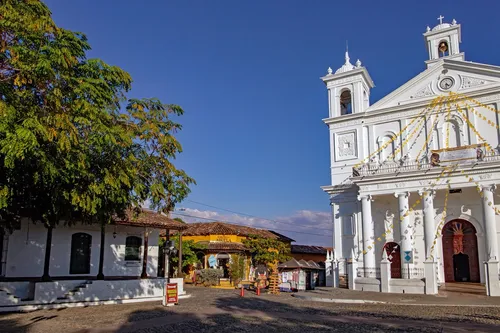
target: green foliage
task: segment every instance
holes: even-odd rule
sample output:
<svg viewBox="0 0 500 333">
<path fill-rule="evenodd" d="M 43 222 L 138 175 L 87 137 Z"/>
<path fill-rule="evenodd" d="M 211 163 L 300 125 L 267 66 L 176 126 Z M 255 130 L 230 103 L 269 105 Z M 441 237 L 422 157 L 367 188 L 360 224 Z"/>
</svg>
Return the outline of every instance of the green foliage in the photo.
<svg viewBox="0 0 500 333">
<path fill-rule="evenodd" d="M 184 171 L 175 168 L 171 161 L 183 150 L 174 135 L 182 126 L 171 119 L 183 114 L 182 108 L 176 105 L 163 103 L 157 99 L 126 99 L 132 80 L 129 74 L 118 67 L 109 65 L 98 59 L 86 59 L 86 52 L 91 48 L 84 34 L 63 29 L 56 26 L 46 5 L 36 0 L 3 0 L 0 11 L 0 224 L 9 228 L 22 216 L 42 221 L 48 226 L 54 226 L 62 220 L 68 223 L 78 220 L 106 223 L 115 215 L 122 216 L 127 209 L 139 206 L 148 199 L 153 209 L 166 212 L 171 210 L 189 194 L 189 185 L 196 183 Z M 126 106 L 122 112 L 122 104 Z"/>
<path fill-rule="evenodd" d="M 291 259 L 289 255 L 291 250 L 289 245 L 279 240 L 250 235 L 247 239 L 243 240 L 243 244 L 247 247 L 252 254 L 253 259 L 256 264 L 260 263 L 269 265 L 277 261 L 280 262 L 284 262 Z"/>
<path fill-rule="evenodd" d="M 219 269 L 201 269 L 197 275 L 197 279 L 196 283 L 198 284 L 202 284 L 205 286 L 214 286 L 219 284 L 219 279 L 223 277 L 223 271 Z"/>
<path fill-rule="evenodd" d="M 178 217 L 177 217 L 172 220 L 174 220 L 185 224 L 186 222 L 180 218 Z"/>
<path fill-rule="evenodd" d="M 232 259 L 229 265 L 229 272 L 231 279 L 236 286 L 244 277 L 245 264 L 244 257 L 240 255 L 232 255 L 231 259 Z"/>
<path fill-rule="evenodd" d="M 197 252 L 205 250 L 207 248 L 206 245 L 197 243 L 192 240 L 186 240 L 182 239 L 182 267 L 184 268 L 190 265 L 194 265 L 200 262 L 197 256 Z M 178 254 L 170 257 L 172 267 L 177 267 L 179 258 Z M 176 248 L 179 249 L 179 238 L 177 235 L 170 238 L 173 240 Z"/>
</svg>

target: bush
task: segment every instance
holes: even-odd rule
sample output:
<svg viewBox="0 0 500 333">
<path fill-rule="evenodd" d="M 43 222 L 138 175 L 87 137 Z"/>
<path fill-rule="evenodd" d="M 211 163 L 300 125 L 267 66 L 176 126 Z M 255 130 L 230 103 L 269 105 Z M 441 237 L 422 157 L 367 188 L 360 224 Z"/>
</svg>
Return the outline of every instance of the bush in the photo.
<svg viewBox="0 0 500 333">
<path fill-rule="evenodd" d="M 223 277 L 223 271 L 218 269 L 204 269 L 200 270 L 197 276 L 197 280 L 196 282 L 204 285 L 205 286 L 211 286 L 218 285 L 219 283 L 219 279 Z"/>
</svg>

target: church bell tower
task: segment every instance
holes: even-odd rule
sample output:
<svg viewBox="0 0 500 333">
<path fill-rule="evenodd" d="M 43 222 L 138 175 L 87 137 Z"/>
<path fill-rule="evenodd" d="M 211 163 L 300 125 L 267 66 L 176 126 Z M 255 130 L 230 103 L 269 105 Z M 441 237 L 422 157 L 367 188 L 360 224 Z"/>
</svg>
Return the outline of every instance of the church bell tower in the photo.
<svg viewBox="0 0 500 333">
<path fill-rule="evenodd" d="M 369 101 L 370 91 L 374 84 L 366 68 L 362 66 L 361 61 L 357 60 L 355 65 L 351 64 L 348 51 L 346 49 L 345 56 L 345 63 L 334 73 L 332 69 L 328 68 L 327 75 L 321 78 L 327 88 L 328 93 L 329 117 L 325 122 L 329 125 L 330 137 L 331 169 L 332 185 L 337 185 L 352 174 L 352 166 L 358 162 L 367 152 L 368 144 L 363 138 L 362 128 L 359 124 L 347 126 L 338 126 L 331 123 L 335 118 L 346 118 L 356 119 L 367 110 L 370 104 Z"/>
<path fill-rule="evenodd" d="M 454 18 L 451 23 L 443 23 L 444 16 L 440 15 L 438 19 L 440 23 L 432 29 L 428 26 L 427 31 L 423 34 L 429 54 L 429 60 L 426 61 L 427 67 L 431 67 L 438 61 L 443 58 L 458 60 L 464 60 L 464 53 L 460 53 L 461 33 L 461 27 Z"/>
<path fill-rule="evenodd" d="M 334 74 L 332 69 L 328 68 L 328 74 L 321 78 L 327 87 L 328 91 L 329 109 L 329 117 L 332 118 L 351 114 L 364 112 L 369 106 L 370 89 L 374 87 L 373 82 L 368 73 L 365 67 L 363 67 L 360 60 L 356 61 L 355 65 L 351 64 L 348 50 L 345 51 L 345 62 Z"/>
</svg>

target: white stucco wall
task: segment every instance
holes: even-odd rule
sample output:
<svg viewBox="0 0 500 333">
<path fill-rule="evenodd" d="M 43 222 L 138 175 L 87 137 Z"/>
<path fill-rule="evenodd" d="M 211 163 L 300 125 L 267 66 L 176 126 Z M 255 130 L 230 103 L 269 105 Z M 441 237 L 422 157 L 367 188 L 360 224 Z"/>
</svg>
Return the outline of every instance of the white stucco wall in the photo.
<svg viewBox="0 0 500 333">
<path fill-rule="evenodd" d="M 41 277 L 43 272 L 46 236 L 47 230 L 41 225 L 36 225 L 27 221 L 22 221 L 20 230 L 15 230 L 9 237 L 5 277 Z M 90 263 L 90 274 L 78 274 L 78 276 L 94 276 L 98 275 L 100 252 L 100 226 L 76 225 L 71 227 L 59 226 L 53 230 L 51 256 L 50 275 L 54 277 L 70 276 L 71 238 L 74 233 L 82 232 L 92 235 Z M 142 271 L 142 262 L 144 250 L 144 245 L 140 249 L 140 261 L 135 262 L 125 261 L 125 241 L 127 236 L 137 236 L 141 238 L 144 244 L 144 228 L 140 227 L 118 226 L 108 226 L 106 231 L 103 273 L 107 277 L 122 276 L 139 277 Z M 157 277 L 159 230 L 149 229 L 147 273 L 149 277 Z M 116 238 L 112 235 L 116 231 Z"/>
<path fill-rule="evenodd" d="M 109 227 L 109 231 L 106 235 L 105 243 L 106 245 L 104 272 L 103 272 L 105 276 L 139 276 L 142 271 L 142 262 L 144 247 L 141 246 L 140 253 L 141 261 L 125 261 L 125 245 L 126 237 L 131 236 L 137 236 L 144 240 L 144 232 L 143 228 L 127 227 L 121 227 L 116 229 L 116 239 L 113 236 L 114 227 Z M 147 273 L 149 277 L 157 277 L 158 257 L 158 252 L 159 230 L 151 230 L 148 239 L 148 256 Z"/>
<path fill-rule="evenodd" d="M 46 231 L 43 226 L 37 226 L 23 219 L 20 230 L 15 230 L 9 237 L 5 277 L 37 277 L 43 275 L 43 270 L 46 236 Z"/>
<path fill-rule="evenodd" d="M 61 276 L 70 276 L 71 239 L 74 233 L 85 233 L 91 235 L 90 274 L 77 274 L 83 276 L 94 276 L 98 275 L 100 246 L 100 230 L 98 226 L 82 225 L 75 227 L 69 227 L 59 226 L 53 230 L 52 240 L 51 259 L 49 274 L 54 277 Z"/>
</svg>

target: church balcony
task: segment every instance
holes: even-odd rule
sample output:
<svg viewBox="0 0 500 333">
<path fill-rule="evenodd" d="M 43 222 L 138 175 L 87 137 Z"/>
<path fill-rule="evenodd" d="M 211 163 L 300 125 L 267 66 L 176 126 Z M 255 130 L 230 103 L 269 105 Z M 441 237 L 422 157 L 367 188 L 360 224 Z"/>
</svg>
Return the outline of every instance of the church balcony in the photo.
<svg viewBox="0 0 500 333">
<path fill-rule="evenodd" d="M 460 147 L 448 149 L 433 150 L 430 158 L 425 158 L 421 161 L 410 160 L 404 161 L 397 161 L 371 162 L 366 163 L 357 168 L 353 168 L 353 180 L 368 176 L 387 175 L 397 175 L 405 173 L 420 172 L 425 173 L 430 170 L 445 166 L 451 167 L 458 165 L 463 168 L 472 168 L 478 165 L 496 164 L 500 162 L 500 153 L 497 151 L 486 155 L 480 150 L 480 145 L 471 145 L 473 146 Z"/>
<path fill-rule="evenodd" d="M 500 152 L 491 150 L 487 156 L 483 154 L 469 146 L 437 151 L 433 151 L 428 161 L 417 162 L 413 160 L 400 163 L 394 161 L 382 163 L 368 163 L 353 171 L 353 175 L 349 179 L 354 188 L 357 188 L 359 195 L 384 195 L 402 191 L 417 192 L 429 186 L 435 190 L 445 190 L 449 187 L 456 189 L 472 187 L 478 188 L 490 184 L 500 184 Z"/>
</svg>

